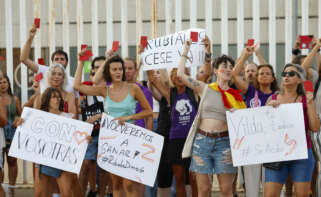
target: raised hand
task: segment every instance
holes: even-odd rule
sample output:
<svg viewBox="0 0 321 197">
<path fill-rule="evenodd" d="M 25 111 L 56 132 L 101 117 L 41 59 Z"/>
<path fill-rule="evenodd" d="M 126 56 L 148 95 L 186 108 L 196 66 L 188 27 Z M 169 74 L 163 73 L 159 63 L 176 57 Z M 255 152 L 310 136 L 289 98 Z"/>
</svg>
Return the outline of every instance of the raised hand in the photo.
<svg viewBox="0 0 321 197">
<path fill-rule="evenodd" d="M 37 25 L 33 24 L 30 29 L 29 32 L 29 39 L 33 39 L 35 37 L 37 30 L 36 26 Z"/>
<path fill-rule="evenodd" d="M 205 38 L 201 41 L 204 43 L 205 47 L 206 53 L 211 53 L 211 43 L 209 38 L 207 37 L 209 36 L 205 36 Z"/>
<path fill-rule="evenodd" d="M 191 44 L 191 41 L 190 40 L 186 40 L 184 45 L 183 54 L 183 55 L 187 55 L 188 51 L 189 52 Z"/>
</svg>

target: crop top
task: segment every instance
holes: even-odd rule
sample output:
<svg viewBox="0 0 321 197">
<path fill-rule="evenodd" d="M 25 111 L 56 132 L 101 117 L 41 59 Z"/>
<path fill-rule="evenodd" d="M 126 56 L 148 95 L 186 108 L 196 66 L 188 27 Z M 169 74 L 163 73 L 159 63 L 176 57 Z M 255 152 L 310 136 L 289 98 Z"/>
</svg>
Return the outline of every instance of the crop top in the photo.
<svg viewBox="0 0 321 197">
<path fill-rule="evenodd" d="M 222 96 L 220 92 L 215 91 L 210 88 L 207 88 L 207 92 L 205 92 L 203 104 L 202 108 L 199 110 L 201 110 L 200 117 L 202 119 L 213 119 L 226 121 L 226 111 L 229 110 L 225 107 L 223 102 L 222 101 Z"/>
</svg>

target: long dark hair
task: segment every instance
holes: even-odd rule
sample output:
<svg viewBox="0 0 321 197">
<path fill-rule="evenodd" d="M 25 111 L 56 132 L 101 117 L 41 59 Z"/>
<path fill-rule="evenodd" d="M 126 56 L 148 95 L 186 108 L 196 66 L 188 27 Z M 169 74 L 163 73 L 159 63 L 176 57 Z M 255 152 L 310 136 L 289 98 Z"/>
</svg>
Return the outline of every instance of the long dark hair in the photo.
<svg viewBox="0 0 321 197">
<path fill-rule="evenodd" d="M 49 105 L 51 97 L 54 94 L 58 95 L 60 99 L 59 107 L 59 111 L 63 111 L 64 109 L 64 101 L 61 92 L 56 88 L 48 87 L 42 95 L 41 100 L 41 105 L 40 110 L 42 110 L 48 112 L 49 112 L 49 109 L 50 105 Z"/>
<path fill-rule="evenodd" d="M 116 62 L 120 62 L 122 66 L 123 72 L 122 81 L 126 81 L 125 68 L 124 62 L 122 58 L 118 55 L 116 55 L 110 58 L 110 59 L 106 61 L 105 65 L 103 65 L 104 67 L 104 72 L 103 70 L 104 77 L 106 81 L 107 82 L 111 82 L 112 80 L 110 73 L 110 64 Z"/>
<path fill-rule="evenodd" d="M 274 80 L 273 81 L 270 85 L 270 89 L 274 92 L 278 90 L 279 90 L 279 89 L 275 75 L 274 71 L 272 66 L 268 64 L 263 64 L 265 65 L 259 65 L 257 68 L 256 81 L 255 79 L 253 84 L 256 89 L 259 90 L 259 83 L 257 79 L 258 78 L 259 70 L 265 67 L 269 68 L 271 70 L 272 76 Z"/>
<path fill-rule="evenodd" d="M 8 88 L 7 93 L 11 96 L 13 96 L 12 89 L 11 91 L 11 86 L 9 78 L 7 75 L 8 74 L 3 74 L 4 78 L 6 79 L 8 84 Z"/>
</svg>

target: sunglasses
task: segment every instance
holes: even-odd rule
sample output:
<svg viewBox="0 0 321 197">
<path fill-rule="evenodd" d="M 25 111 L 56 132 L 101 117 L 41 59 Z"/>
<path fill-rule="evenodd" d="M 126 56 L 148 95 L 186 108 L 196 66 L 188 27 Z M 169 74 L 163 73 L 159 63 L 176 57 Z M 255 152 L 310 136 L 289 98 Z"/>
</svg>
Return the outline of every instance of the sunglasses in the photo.
<svg viewBox="0 0 321 197">
<path fill-rule="evenodd" d="M 287 72 L 283 71 L 281 74 L 282 77 L 287 77 L 285 76 L 294 77 L 296 74 L 299 78 L 300 77 L 298 73 L 295 71 L 291 71 Z"/>
<path fill-rule="evenodd" d="M 94 76 L 95 74 L 95 72 L 91 72 L 90 75 Z"/>
</svg>

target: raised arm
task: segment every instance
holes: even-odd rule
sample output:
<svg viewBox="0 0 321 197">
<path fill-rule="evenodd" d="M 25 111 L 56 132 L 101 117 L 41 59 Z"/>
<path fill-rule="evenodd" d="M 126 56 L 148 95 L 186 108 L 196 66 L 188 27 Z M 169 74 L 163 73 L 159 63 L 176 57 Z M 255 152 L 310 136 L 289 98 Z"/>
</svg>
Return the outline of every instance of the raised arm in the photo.
<svg viewBox="0 0 321 197">
<path fill-rule="evenodd" d="M 189 76 L 185 74 L 185 71 L 186 59 L 190 58 L 187 55 L 190 49 L 191 43 L 190 41 L 185 41 L 183 52 L 180 59 L 178 69 L 177 76 L 180 77 L 180 78 L 185 85 L 192 89 L 195 93 L 202 94 L 205 85 L 207 85 L 204 82 L 196 80 Z"/>
<path fill-rule="evenodd" d="M 34 102 L 35 98 L 40 94 L 40 89 L 39 82 L 34 79 L 32 87 L 33 91 L 34 89 L 34 94 L 30 97 L 26 103 L 24 103 L 23 107 L 31 107 L 32 109 Z"/>
<path fill-rule="evenodd" d="M 29 35 L 25 44 L 21 52 L 20 59 L 20 61 L 24 63 L 29 69 L 36 73 L 38 72 L 38 65 L 33 61 L 29 58 L 30 54 L 30 51 L 31 47 L 34 37 L 36 34 L 37 29 L 34 23 L 29 31 Z"/>
<path fill-rule="evenodd" d="M 316 43 L 312 50 L 309 54 L 305 59 L 303 63 L 302 62 L 302 66 L 306 71 L 307 75 L 307 79 L 311 79 L 312 75 L 312 66 L 314 58 L 318 52 L 319 48 L 320 50 L 321 44 L 321 38 L 319 38 Z"/>
<path fill-rule="evenodd" d="M 106 52 L 106 58 L 103 64 L 99 68 L 95 74 L 93 78 L 93 83 L 95 84 L 99 84 L 103 81 L 105 81 L 104 77 L 103 76 L 104 66 L 107 61 L 115 54 L 113 50 L 111 49 L 107 51 Z"/>
<path fill-rule="evenodd" d="M 257 56 L 259 63 L 259 65 L 265 65 L 268 63 L 266 61 L 263 57 L 261 51 L 260 46 L 261 45 L 257 44 L 254 49 L 255 55 Z"/>
<path fill-rule="evenodd" d="M 149 80 L 147 83 L 147 85 L 151 92 L 154 99 L 157 99 L 155 100 L 160 101 L 162 96 L 160 93 Z"/>
<path fill-rule="evenodd" d="M 318 73 L 320 73 L 319 70 L 320 72 L 321 60 L 321 55 L 319 51 L 316 55 L 316 60 L 318 71 Z"/>
<path fill-rule="evenodd" d="M 137 63 L 136 80 L 137 80 L 138 75 L 142 65 L 141 57 L 141 53 L 145 52 L 144 51 L 144 45 L 143 47 L 140 43 L 140 45 L 138 45 L 138 52 L 137 61 L 138 59 Z"/>
<path fill-rule="evenodd" d="M 206 82 L 210 76 L 211 74 L 211 59 L 212 55 L 211 50 L 211 43 L 208 37 L 206 35 L 203 41 L 205 48 L 205 63 L 203 69 L 204 67 L 204 72 L 202 76 L 198 79 L 201 81 L 205 83 L 206 83 Z"/>
<path fill-rule="evenodd" d="M 79 56 L 84 54 L 84 52 L 88 49 L 84 49 L 79 53 L 78 58 L 78 65 L 75 74 L 74 82 L 73 87 L 80 92 L 86 95 L 98 96 L 102 96 L 105 97 L 107 93 L 106 91 L 107 91 L 106 87 L 95 86 L 91 86 L 85 85 L 81 83 L 82 74 L 84 63 L 84 62 L 80 60 Z M 104 67 L 105 66 L 101 66 L 99 69 L 102 67 Z"/>
<path fill-rule="evenodd" d="M 164 85 L 167 83 L 161 80 L 162 77 L 158 78 L 154 76 L 153 71 L 149 70 L 151 71 L 147 71 L 148 80 L 150 81 L 151 85 L 157 89 L 159 93 L 167 99 L 168 102 L 170 99 L 170 89 L 169 85 Z"/>
<path fill-rule="evenodd" d="M 320 128 L 320 121 L 316 112 L 315 106 L 313 98 L 313 94 L 311 92 L 307 92 L 309 93 L 306 93 L 307 103 L 307 110 L 309 125 L 309 129 L 314 132 L 318 132 Z"/>
<path fill-rule="evenodd" d="M 298 36 L 294 44 L 292 51 L 292 63 L 293 61 L 296 57 L 297 56 L 301 54 L 300 45 L 300 40 L 299 36 Z"/>
<path fill-rule="evenodd" d="M 246 80 L 245 81 L 241 75 L 241 74 L 244 70 L 245 66 L 244 67 L 245 63 L 252 54 L 254 49 L 253 47 L 248 47 L 244 48 L 242 53 L 237 62 L 232 72 L 232 76 L 234 83 L 235 84 L 237 88 L 241 90 L 243 94 L 247 92 L 249 84 Z"/>
</svg>

